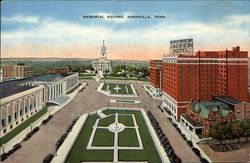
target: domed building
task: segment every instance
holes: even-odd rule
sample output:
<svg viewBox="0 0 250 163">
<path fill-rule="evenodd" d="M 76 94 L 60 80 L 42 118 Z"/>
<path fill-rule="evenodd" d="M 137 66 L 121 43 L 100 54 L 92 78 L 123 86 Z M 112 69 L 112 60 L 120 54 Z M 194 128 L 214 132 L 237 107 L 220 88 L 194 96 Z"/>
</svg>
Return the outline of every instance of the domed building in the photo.
<svg viewBox="0 0 250 163">
<path fill-rule="evenodd" d="M 102 56 L 98 59 L 93 61 L 92 66 L 95 71 L 105 73 L 110 73 L 112 70 L 111 60 L 107 59 L 106 47 L 105 46 L 105 42 L 103 39 L 103 46 L 101 48 L 101 53 L 100 55 Z"/>
</svg>

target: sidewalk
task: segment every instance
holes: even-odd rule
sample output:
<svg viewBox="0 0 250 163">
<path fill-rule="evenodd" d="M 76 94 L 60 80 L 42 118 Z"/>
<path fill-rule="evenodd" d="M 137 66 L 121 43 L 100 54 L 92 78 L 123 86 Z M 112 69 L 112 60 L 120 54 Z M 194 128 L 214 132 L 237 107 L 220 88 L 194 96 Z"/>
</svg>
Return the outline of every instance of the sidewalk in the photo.
<svg viewBox="0 0 250 163">
<path fill-rule="evenodd" d="M 202 157 L 206 159 L 207 161 L 212 162 L 211 160 L 203 151 L 197 144 L 200 140 L 195 134 L 191 132 L 187 129 L 180 123 L 173 119 L 172 120 L 173 122 L 177 124 L 178 128 L 181 130 L 182 134 L 184 134 L 187 140 L 191 141 L 193 143 L 193 147 L 197 148 L 197 150 L 198 148 L 200 152 Z M 164 115 L 165 113 L 166 117 L 171 117 L 165 112 L 164 110 Z M 190 149 L 191 151 L 191 148 Z"/>
<path fill-rule="evenodd" d="M 34 122 L 32 124 L 32 128 L 39 127 L 44 119 L 47 119 L 49 115 L 53 115 L 54 114 L 65 106 L 74 99 L 74 98 L 81 88 L 85 86 L 86 84 L 87 83 L 83 83 L 80 87 L 70 94 L 68 96 L 70 97 L 63 105 L 59 106 L 53 106 L 46 108 L 48 109 L 47 113 L 46 113 Z M 17 135 L 14 137 L 4 145 L 4 152 L 6 153 L 13 148 L 14 145 L 18 143 L 21 143 L 28 133 L 31 132 L 31 126 L 30 126 L 26 128 Z M 1 146 L 0 149 L 0 154 L 3 154 L 3 146 Z M 32 140 L 32 137 L 31 138 Z"/>
</svg>

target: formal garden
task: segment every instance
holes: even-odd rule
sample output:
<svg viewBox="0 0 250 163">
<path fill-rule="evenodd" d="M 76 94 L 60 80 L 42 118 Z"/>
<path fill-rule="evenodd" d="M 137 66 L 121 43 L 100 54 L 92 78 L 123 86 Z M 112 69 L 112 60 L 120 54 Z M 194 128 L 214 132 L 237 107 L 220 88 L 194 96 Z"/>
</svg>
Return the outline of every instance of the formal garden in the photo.
<svg viewBox="0 0 250 163">
<path fill-rule="evenodd" d="M 101 90 L 106 92 L 110 92 L 111 95 L 133 95 L 134 93 L 132 88 L 130 84 L 122 84 L 108 83 L 104 83 L 101 89 Z"/>
<path fill-rule="evenodd" d="M 134 161 L 142 162 L 146 161 L 150 163 L 157 162 L 162 162 L 153 141 L 141 112 L 139 111 L 131 111 L 111 110 L 103 111 L 102 115 L 106 115 L 101 117 L 96 114 L 89 115 L 73 146 L 70 151 L 67 157 L 66 162 L 104 162 L 102 161 L 111 162 L 121 161 L 136 162 Z"/>
</svg>

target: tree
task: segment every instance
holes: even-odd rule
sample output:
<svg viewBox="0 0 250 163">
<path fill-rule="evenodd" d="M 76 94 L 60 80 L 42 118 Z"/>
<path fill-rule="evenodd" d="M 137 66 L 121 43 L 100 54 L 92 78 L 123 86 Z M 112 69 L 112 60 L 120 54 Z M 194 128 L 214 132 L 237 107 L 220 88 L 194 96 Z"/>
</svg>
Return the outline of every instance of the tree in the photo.
<svg viewBox="0 0 250 163">
<path fill-rule="evenodd" d="M 221 142 L 223 139 L 223 138 L 225 127 L 226 126 L 221 124 L 221 123 L 217 123 L 213 125 L 210 133 L 210 136 L 212 136 L 212 138 L 216 139 Z"/>
<path fill-rule="evenodd" d="M 240 140 L 240 138 L 243 134 L 243 130 L 239 124 L 240 123 L 233 123 L 232 126 L 232 131 L 233 137 L 238 139 L 238 143 Z"/>
</svg>

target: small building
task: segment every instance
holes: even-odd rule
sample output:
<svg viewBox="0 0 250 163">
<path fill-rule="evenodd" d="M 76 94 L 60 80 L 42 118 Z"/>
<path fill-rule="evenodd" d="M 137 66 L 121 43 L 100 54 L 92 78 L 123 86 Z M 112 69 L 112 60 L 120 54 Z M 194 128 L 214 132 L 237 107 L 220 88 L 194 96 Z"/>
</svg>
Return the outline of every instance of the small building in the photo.
<svg viewBox="0 0 250 163">
<path fill-rule="evenodd" d="M 190 104 L 187 108 L 187 113 L 182 114 L 181 117 L 181 123 L 192 132 L 196 134 L 205 135 L 209 135 L 212 127 L 215 123 L 227 121 L 225 122 L 231 122 L 235 121 L 235 115 L 232 107 L 225 103 L 220 101 L 213 101 L 211 102 L 194 102 Z"/>
<path fill-rule="evenodd" d="M 99 72 L 101 71 L 103 73 L 108 73 L 112 72 L 112 64 L 111 60 L 107 59 L 106 47 L 105 46 L 104 39 L 103 41 L 103 46 L 101 48 L 101 55 L 100 53 L 101 57 L 99 59 L 95 60 L 92 62 L 92 66 L 95 71 Z"/>
</svg>

